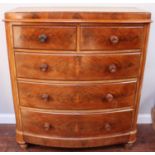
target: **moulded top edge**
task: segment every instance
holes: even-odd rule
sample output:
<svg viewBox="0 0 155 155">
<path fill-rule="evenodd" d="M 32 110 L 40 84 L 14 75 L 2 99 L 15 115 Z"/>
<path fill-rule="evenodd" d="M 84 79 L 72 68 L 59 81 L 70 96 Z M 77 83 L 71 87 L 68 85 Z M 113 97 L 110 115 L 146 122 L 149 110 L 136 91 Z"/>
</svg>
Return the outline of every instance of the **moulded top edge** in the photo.
<svg viewBox="0 0 155 155">
<path fill-rule="evenodd" d="M 138 9 L 132 8 L 18 8 L 11 11 L 5 13 L 5 20 L 8 21 L 24 21 L 24 20 L 28 22 L 29 21 L 33 20 L 34 22 L 37 21 L 60 20 L 74 20 L 78 22 L 81 21 L 100 21 L 104 22 L 109 21 L 123 22 L 127 21 L 144 22 L 152 22 L 150 21 L 151 17 L 151 13 L 143 11 Z"/>
</svg>

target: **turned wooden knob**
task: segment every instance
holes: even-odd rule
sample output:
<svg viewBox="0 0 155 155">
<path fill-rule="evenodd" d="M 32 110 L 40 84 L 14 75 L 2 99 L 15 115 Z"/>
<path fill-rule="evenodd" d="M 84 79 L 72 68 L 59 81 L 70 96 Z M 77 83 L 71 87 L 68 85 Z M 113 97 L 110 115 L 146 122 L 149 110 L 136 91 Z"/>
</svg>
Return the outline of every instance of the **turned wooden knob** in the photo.
<svg viewBox="0 0 155 155">
<path fill-rule="evenodd" d="M 47 94 L 42 94 L 41 97 L 42 100 L 47 101 L 49 100 L 49 95 Z"/>
<path fill-rule="evenodd" d="M 106 123 L 104 127 L 106 131 L 110 131 L 111 129 L 111 125 L 108 123 Z"/>
<path fill-rule="evenodd" d="M 110 37 L 111 44 L 112 43 L 113 44 L 117 44 L 119 42 L 119 38 L 117 36 L 113 35 Z"/>
<path fill-rule="evenodd" d="M 46 72 L 48 69 L 48 64 L 42 64 L 40 65 L 40 69 L 42 72 Z"/>
<path fill-rule="evenodd" d="M 108 93 L 108 95 L 107 93 L 105 97 L 108 102 L 111 102 L 114 98 L 112 94 Z"/>
<path fill-rule="evenodd" d="M 110 66 L 109 64 L 109 72 L 112 73 L 116 72 L 117 70 L 117 66 L 115 64 L 111 64 Z"/>
<path fill-rule="evenodd" d="M 43 126 L 46 131 L 48 131 L 51 127 L 50 123 L 45 122 Z"/>
<path fill-rule="evenodd" d="M 40 34 L 38 38 L 38 40 L 42 43 L 46 42 L 48 37 L 44 34 Z"/>
</svg>

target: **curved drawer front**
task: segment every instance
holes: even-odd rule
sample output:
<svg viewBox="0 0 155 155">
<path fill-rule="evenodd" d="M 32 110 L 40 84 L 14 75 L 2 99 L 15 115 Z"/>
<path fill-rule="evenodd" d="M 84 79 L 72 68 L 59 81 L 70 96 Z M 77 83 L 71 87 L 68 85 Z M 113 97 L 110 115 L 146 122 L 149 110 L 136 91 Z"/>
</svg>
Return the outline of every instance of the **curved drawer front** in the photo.
<svg viewBox="0 0 155 155">
<path fill-rule="evenodd" d="M 19 92 L 20 104 L 27 107 L 37 108 L 50 109 L 59 109 L 63 110 L 80 109 L 110 109 L 118 108 L 129 107 L 134 105 L 134 100 L 136 88 L 136 82 L 105 84 L 101 83 L 97 84 L 43 84 L 29 83 L 19 82 L 18 84 Z"/>
<path fill-rule="evenodd" d="M 137 77 L 139 70 L 140 54 L 113 54 L 115 55 L 110 54 L 106 55 L 102 54 L 94 55 L 93 54 L 89 55 L 72 55 L 68 54 L 68 55 L 59 55 L 37 54 L 26 54 L 16 53 L 15 58 L 16 59 L 17 75 L 18 77 L 29 78 L 39 79 L 52 80 L 102 80 L 123 79 L 128 78 Z"/>
<path fill-rule="evenodd" d="M 134 49 L 138 49 L 142 48 L 143 34 L 143 27 L 118 27 L 114 27 L 92 26 L 83 26 L 82 25 L 81 30 L 80 49 L 83 50 L 121 50 Z"/>
<path fill-rule="evenodd" d="M 13 32 L 14 46 L 15 48 L 28 49 L 37 49 L 42 50 L 40 49 L 61 50 L 75 50 L 76 48 L 76 26 L 13 26 Z"/>
<path fill-rule="evenodd" d="M 21 109 L 22 115 L 22 120 L 23 125 L 24 135 L 31 134 L 39 135 L 40 137 L 45 136 L 52 139 L 52 137 L 65 138 L 83 138 L 96 137 L 105 136 L 109 135 L 129 132 L 131 128 L 132 116 L 132 112 L 130 111 L 126 112 L 106 113 L 105 114 L 101 113 L 92 113 L 78 114 L 71 112 L 73 113 L 55 113 L 49 112 L 51 113 L 38 112 L 27 110 Z"/>
</svg>

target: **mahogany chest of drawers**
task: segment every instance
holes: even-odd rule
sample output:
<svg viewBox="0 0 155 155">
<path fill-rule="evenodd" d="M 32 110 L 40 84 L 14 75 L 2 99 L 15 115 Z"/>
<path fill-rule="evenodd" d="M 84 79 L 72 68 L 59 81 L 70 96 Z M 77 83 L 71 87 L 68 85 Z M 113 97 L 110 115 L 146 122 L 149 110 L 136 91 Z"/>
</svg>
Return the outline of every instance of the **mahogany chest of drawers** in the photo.
<svg viewBox="0 0 155 155">
<path fill-rule="evenodd" d="M 56 9 L 48 8 L 19 8 L 5 14 L 5 19 L 9 59 L 15 110 L 16 116 L 16 138 L 21 147 L 26 147 L 26 143 L 60 147 L 88 147 L 101 146 L 121 143 L 130 144 L 134 143 L 136 139 L 136 124 L 142 83 L 145 61 L 150 20 L 150 13 L 130 8 L 117 8 L 113 9 L 109 8 L 92 8 L 86 9 L 72 8 Z"/>
</svg>

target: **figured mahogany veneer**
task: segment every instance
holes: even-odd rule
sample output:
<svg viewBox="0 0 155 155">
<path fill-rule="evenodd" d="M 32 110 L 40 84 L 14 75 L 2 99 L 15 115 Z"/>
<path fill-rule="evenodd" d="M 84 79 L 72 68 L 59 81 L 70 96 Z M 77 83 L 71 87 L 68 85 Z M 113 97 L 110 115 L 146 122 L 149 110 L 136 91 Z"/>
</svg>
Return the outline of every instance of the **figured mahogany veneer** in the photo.
<svg viewBox="0 0 155 155">
<path fill-rule="evenodd" d="M 105 54 L 71 55 L 60 55 L 38 54 L 27 54 L 17 53 L 15 55 L 17 71 L 17 77 L 28 78 L 40 79 L 53 80 L 103 80 L 128 78 L 132 78 L 137 77 L 139 69 L 140 61 L 140 55 L 139 53 L 131 54 Z"/>
<path fill-rule="evenodd" d="M 75 109 L 73 110 L 82 109 L 109 109 L 127 107 L 133 107 L 134 105 L 136 86 L 136 82 L 129 82 L 108 84 L 100 83 L 77 84 L 71 83 L 73 84 L 67 84 L 65 83 L 61 84 L 57 83 L 53 84 L 31 83 L 27 82 L 20 82 L 18 83 L 19 89 L 19 95 L 20 103 L 22 106 L 35 108 L 50 109 L 55 109 L 68 110 Z"/>
<path fill-rule="evenodd" d="M 130 111 L 126 112 L 106 113 L 102 113 L 98 112 L 90 114 L 84 113 L 79 114 L 65 113 L 50 112 L 50 113 L 46 112 L 46 113 L 36 111 L 26 110 L 22 110 L 24 109 L 21 110 L 23 117 L 23 124 L 24 132 L 28 134 L 35 134 L 39 136 L 60 137 L 60 139 L 67 138 L 84 138 L 97 137 L 114 134 L 120 133 L 124 133 L 130 131 L 132 118 L 132 112 Z M 122 124 L 119 127 L 118 124 Z"/>
<path fill-rule="evenodd" d="M 131 145 L 136 141 L 136 126 L 139 103 L 144 69 L 148 36 L 150 22 L 150 13 L 135 9 L 119 8 L 112 9 L 108 8 L 72 8 L 22 8 L 5 13 L 5 18 L 9 60 L 16 117 L 16 138 L 21 147 L 24 148 L 30 143 L 49 146 L 78 148 L 79 147 L 92 147 L 124 143 Z"/>
<path fill-rule="evenodd" d="M 133 49 L 137 49 L 141 48 L 143 39 L 143 28 L 141 27 L 125 27 L 127 26 L 122 27 L 117 26 L 113 27 L 111 26 L 107 27 L 101 26 L 82 26 L 81 28 L 81 32 L 80 49 L 83 50 L 114 50 Z"/>
<path fill-rule="evenodd" d="M 14 44 L 14 48 L 18 48 L 40 49 L 45 49 L 64 50 L 75 50 L 76 48 L 76 27 L 74 26 L 13 26 L 13 34 Z"/>
</svg>

